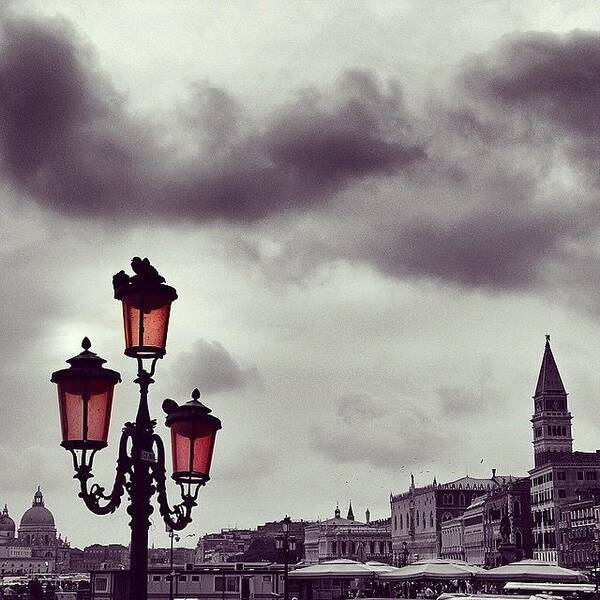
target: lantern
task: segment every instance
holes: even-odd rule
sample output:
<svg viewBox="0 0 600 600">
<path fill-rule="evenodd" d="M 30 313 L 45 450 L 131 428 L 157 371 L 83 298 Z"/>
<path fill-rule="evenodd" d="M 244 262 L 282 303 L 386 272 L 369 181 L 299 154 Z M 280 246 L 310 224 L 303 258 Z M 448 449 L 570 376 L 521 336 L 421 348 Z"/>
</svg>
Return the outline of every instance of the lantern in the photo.
<svg viewBox="0 0 600 600">
<path fill-rule="evenodd" d="M 171 304 L 177 297 L 176 291 L 173 287 L 163 284 L 165 280 L 150 263 L 147 258 L 134 257 L 131 262 L 132 268 L 136 274 L 131 277 L 121 271 L 113 277 L 114 298 L 122 301 L 125 339 L 125 354 L 130 357 L 141 358 L 162 358 L 166 352 L 166 343 Z"/>
<path fill-rule="evenodd" d="M 63 441 L 61 445 L 68 449 L 100 449 L 106 446 L 110 422 L 114 385 L 121 381 L 119 373 L 101 366 L 107 361 L 90 351 L 91 341 L 86 337 L 82 342 L 83 352 L 67 361 L 71 367 L 57 371 L 52 374 L 51 381 L 57 384 L 60 417 Z"/>
<path fill-rule="evenodd" d="M 192 399 L 179 407 L 174 401 L 168 399 L 163 402 L 163 410 L 167 413 L 166 424 L 171 430 L 173 469 L 173 479 L 178 483 L 203 484 L 210 479 L 209 475 L 216 435 L 221 426 L 220 420 L 211 414 L 211 410 L 199 402 L 200 392 L 196 388 L 192 393 Z"/>
</svg>

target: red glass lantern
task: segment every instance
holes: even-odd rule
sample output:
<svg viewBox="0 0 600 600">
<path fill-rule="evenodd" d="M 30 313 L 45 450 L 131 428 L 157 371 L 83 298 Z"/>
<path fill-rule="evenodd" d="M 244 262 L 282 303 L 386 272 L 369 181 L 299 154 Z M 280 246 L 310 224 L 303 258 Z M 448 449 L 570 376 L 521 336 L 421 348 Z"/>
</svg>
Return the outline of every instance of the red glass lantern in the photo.
<svg viewBox="0 0 600 600">
<path fill-rule="evenodd" d="M 203 484 L 209 480 L 210 469 L 217 431 L 221 428 L 221 420 L 210 414 L 211 410 L 199 402 L 200 392 L 196 388 L 192 393 L 192 400 L 180 406 L 171 400 L 164 400 L 162 409 L 167 413 L 166 424 L 171 430 L 172 453 L 173 463 L 173 479 L 178 483 Z"/>
<path fill-rule="evenodd" d="M 135 257 L 131 263 L 132 268 L 136 274 L 131 277 L 122 271 L 113 276 L 113 285 L 115 293 L 115 298 L 122 301 L 125 339 L 125 355 L 140 358 L 162 358 L 166 352 L 166 345 L 171 303 L 177 298 L 176 290 L 172 287 L 164 284 L 164 279 L 150 263 L 147 258 L 142 259 Z"/>
<path fill-rule="evenodd" d="M 98 449 L 106 447 L 110 421 L 114 387 L 121 380 L 118 372 L 102 367 L 106 361 L 89 350 L 92 345 L 87 337 L 82 342 L 83 352 L 67 361 L 71 367 L 52 373 L 51 382 L 57 383 L 59 407 L 63 441 L 61 445 L 68 449 Z"/>
</svg>

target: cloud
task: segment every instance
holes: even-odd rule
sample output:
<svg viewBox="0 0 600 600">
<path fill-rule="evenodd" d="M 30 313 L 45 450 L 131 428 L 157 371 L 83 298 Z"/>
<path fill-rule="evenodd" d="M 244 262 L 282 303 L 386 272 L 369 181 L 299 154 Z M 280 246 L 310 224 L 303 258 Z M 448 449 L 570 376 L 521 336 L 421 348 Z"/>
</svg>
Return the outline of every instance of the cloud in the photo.
<svg viewBox="0 0 600 600">
<path fill-rule="evenodd" d="M 253 115 L 226 91 L 205 81 L 197 83 L 170 120 L 149 113 L 144 119 L 130 110 L 126 96 L 115 89 L 91 50 L 63 19 L 23 19 L 4 14 L 0 50 L 0 163 L 5 180 L 44 206 L 66 216 L 103 219 L 126 227 L 140 216 L 188 225 L 222 221 L 239 231 L 240 251 L 276 278 L 302 278 L 324 264 L 339 260 L 367 265 L 395 279 L 434 280 L 454 287 L 512 292 L 587 284 L 572 278 L 580 268 L 582 249 L 592 243 L 600 225 L 597 166 L 598 98 L 600 91 L 600 35 L 576 31 L 565 36 L 532 32 L 505 37 L 489 51 L 468 57 L 456 72 L 453 86 L 433 95 L 417 115 L 407 109 L 400 84 L 367 70 L 347 69 L 335 84 L 305 88 L 261 116 Z M 265 237 L 279 250 L 264 257 Z"/>
<path fill-rule="evenodd" d="M 600 33 L 594 32 L 574 31 L 567 35 L 544 32 L 534 32 L 505 36 L 491 52 L 472 57 L 466 61 L 462 76 L 465 85 L 469 92 L 509 110 L 519 110 L 527 114 L 533 124 L 547 119 L 567 131 L 574 131 L 582 135 L 597 134 L 600 127 Z"/>
<path fill-rule="evenodd" d="M 336 414 L 331 418 L 323 417 L 310 429 L 310 438 L 316 451 L 339 464 L 352 463 L 366 463 L 377 468 L 399 468 L 401 464 L 420 465 L 428 464 L 439 456 L 440 449 L 449 441 L 447 429 L 432 427 L 432 420 L 426 409 L 420 409 L 413 406 L 410 411 L 403 410 L 399 412 L 390 408 L 381 400 L 369 394 L 351 394 L 341 396 L 335 404 Z"/>
<path fill-rule="evenodd" d="M 174 368 L 174 373 L 180 387 L 192 389 L 197 387 L 204 393 L 215 393 L 243 388 L 249 385 L 262 385 L 262 381 L 256 367 L 242 368 L 232 355 L 228 352 L 220 342 L 216 341 L 208 342 L 202 338 L 194 343 L 191 351 L 182 353 L 177 358 L 177 364 Z"/>
<path fill-rule="evenodd" d="M 431 96 L 422 113 L 410 123 L 425 142 L 428 160 L 418 162 L 400 177 L 371 184 L 362 182 L 338 194 L 334 204 L 318 214 L 298 218 L 291 226 L 279 220 L 260 236 L 247 236 L 240 250 L 261 264 L 271 277 L 279 273 L 295 280 L 335 260 L 369 265 L 382 273 L 401 280 L 433 281 L 457 288 L 502 293 L 544 291 L 570 302 L 575 290 L 589 290 L 591 272 L 584 264 L 590 255 L 597 255 L 596 239 L 600 225 L 600 201 L 598 186 L 597 96 L 600 92 L 600 34 L 576 32 L 564 36 L 533 33 L 507 36 L 488 51 L 470 57 L 456 70 L 453 85 Z M 586 307 L 596 304 L 587 291 L 577 302 Z M 266 237 L 277 249 L 277 253 L 261 252 Z"/>
<path fill-rule="evenodd" d="M 408 118 L 397 89 L 384 91 L 368 73 L 349 72 L 329 98 L 308 90 L 267 118 L 263 125 L 239 135 L 240 107 L 225 91 L 206 85 L 195 86 L 193 98 L 182 113 L 183 123 L 203 133 L 178 147 L 173 134 L 169 145 L 160 140 L 158 123 L 136 117 L 128 109 L 126 98 L 115 90 L 106 74 L 102 73 L 91 49 L 78 39 L 69 24 L 62 20 L 3 18 L 0 51 L 0 117 L 3 122 L 0 143 L 3 171 L 9 182 L 45 206 L 67 215 L 95 217 L 116 221 L 146 213 L 176 221 L 202 221 L 218 219 L 235 222 L 260 219 L 274 213 L 321 204 L 351 183 L 375 176 L 393 176 L 426 154 L 420 146 L 412 144 L 397 125 Z"/>
</svg>

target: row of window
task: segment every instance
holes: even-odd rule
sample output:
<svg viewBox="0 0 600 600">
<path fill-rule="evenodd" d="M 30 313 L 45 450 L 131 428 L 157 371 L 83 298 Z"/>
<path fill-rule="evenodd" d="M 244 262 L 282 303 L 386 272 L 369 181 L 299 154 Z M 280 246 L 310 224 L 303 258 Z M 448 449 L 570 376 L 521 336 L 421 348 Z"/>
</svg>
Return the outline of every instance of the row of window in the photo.
<svg viewBox="0 0 600 600">
<path fill-rule="evenodd" d="M 551 437 L 565 437 L 569 434 L 566 426 L 558 425 L 548 425 L 546 431 L 547 435 Z M 536 427 L 534 432 L 536 438 L 542 437 L 543 433 L 543 427 Z"/>
<path fill-rule="evenodd" d="M 537 526 L 546 525 L 554 525 L 555 521 L 555 516 L 553 508 L 546 508 L 548 509 L 532 511 L 532 516 L 533 524 Z"/>
<path fill-rule="evenodd" d="M 371 541 L 369 544 L 369 548 L 370 554 L 374 554 L 378 553 L 382 555 L 391 552 L 391 541 Z M 358 545 L 355 541 L 348 542 L 344 541 L 339 541 L 339 547 L 341 555 L 346 555 L 348 548 L 350 549 L 350 554 L 354 555 L 357 553 Z M 331 545 L 332 554 L 337 556 L 338 542 L 332 540 Z"/>
<path fill-rule="evenodd" d="M 556 547 L 555 537 L 553 532 L 545 532 L 543 533 L 539 533 L 533 536 L 533 545 L 534 549 L 538 550 L 542 550 L 555 549 Z"/>
<path fill-rule="evenodd" d="M 532 484 L 533 486 L 537 486 L 552 481 L 552 473 L 551 471 L 549 472 L 544 474 L 533 478 L 532 480 Z"/>
<path fill-rule="evenodd" d="M 533 492 L 531 495 L 531 504 L 534 505 L 552 501 L 554 497 L 553 489 L 549 488 L 548 489 L 542 490 L 538 492 Z"/>
</svg>

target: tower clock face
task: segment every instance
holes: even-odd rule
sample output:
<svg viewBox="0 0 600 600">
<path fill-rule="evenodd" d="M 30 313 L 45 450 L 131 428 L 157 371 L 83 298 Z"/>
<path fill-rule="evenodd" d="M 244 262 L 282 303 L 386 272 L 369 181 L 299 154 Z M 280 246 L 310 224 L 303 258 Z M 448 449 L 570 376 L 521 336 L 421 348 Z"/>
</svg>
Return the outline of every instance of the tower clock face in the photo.
<svg viewBox="0 0 600 600">
<path fill-rule="evenodd" d="M 559 404 L 558 400 L 554 400 L 553 405 L 553 407 L 555 410 L 559 408 Z"/>
</svg>

